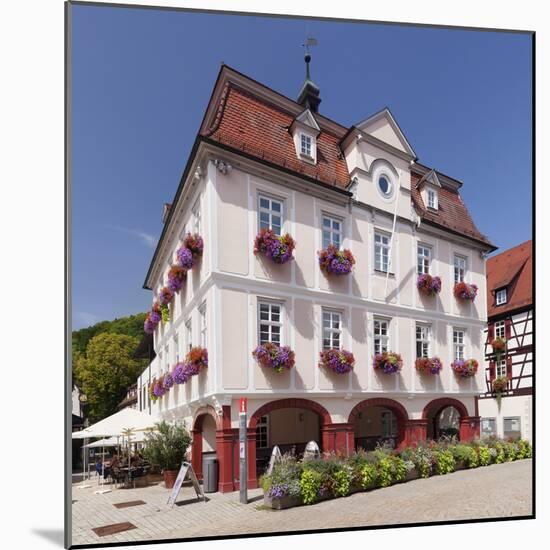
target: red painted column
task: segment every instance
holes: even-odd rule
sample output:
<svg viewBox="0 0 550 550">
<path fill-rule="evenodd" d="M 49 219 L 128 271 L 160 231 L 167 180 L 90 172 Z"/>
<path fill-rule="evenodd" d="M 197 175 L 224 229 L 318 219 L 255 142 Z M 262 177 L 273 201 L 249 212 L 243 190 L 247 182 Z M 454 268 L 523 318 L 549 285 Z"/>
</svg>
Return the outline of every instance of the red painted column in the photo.
<svg viewBox="0 0 550 550">
<path fill-rule="evenodd" d="M 460 422 L 460 441 L 470 441 L 474 439 L 478 439 L 480 436 L 480 416 L 467 416 L 465 417 L 461 417 Z"/>
<path fill-rule="evenodd" d="M 202 452 L 203 444 L 202 431 L 193 428 L 192 433 L 191 460 L 193 469 L 198 479 L 201 480 L 203 476 L 202 471 Z"/>
<path fill-rule="evenodd" d="M 321 426 L 322 436 L 322 452 L 334 452 L 345 455 L 353 454 L 354 448 L 354 428 L 353 424 L 347 423 L 334 423 Z"/>
<path fill-rule="evenodd" d="M 409 419 L 405 425 L 405 435 L 403 445 L 404 446 L 414 445 L 424 441 L 427 439 L 427 429 L 428 419 Z"/>
<path fill-rule="evenodd" d="M 234 430 L 230 428 L 228 429 L 220 429 L 216 431 L 216 447 L 219 466 L 219 471 L 218 490 L 221 492 L 229 492 L 235 490 L 234 483 L 233 469 L 234 461 L 234 443 L 235 437 Z"/>
</svg>

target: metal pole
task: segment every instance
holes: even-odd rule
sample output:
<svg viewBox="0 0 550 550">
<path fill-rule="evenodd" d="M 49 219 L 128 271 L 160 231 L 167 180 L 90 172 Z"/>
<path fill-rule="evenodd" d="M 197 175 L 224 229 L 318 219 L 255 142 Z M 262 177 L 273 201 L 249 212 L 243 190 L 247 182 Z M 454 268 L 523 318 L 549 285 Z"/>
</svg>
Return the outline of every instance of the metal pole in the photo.
<svg viewBox="0 0 550 550">
<path fill-rule="evenodd" d="M 240 496 L 240 503 L 244 504 L 248 504 L 247 491 L 247 415 L 246 411 L 241 411 L 239 414 L 239 446 L 240 468 L 239 480 Z"/>
</svg>

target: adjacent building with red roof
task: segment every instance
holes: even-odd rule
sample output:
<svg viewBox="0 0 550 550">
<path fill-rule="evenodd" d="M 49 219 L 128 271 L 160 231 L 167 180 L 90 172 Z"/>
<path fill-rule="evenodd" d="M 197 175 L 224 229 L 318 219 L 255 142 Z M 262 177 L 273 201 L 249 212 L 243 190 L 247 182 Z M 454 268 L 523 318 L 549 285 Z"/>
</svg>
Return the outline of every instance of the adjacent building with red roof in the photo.
<svg viewBox="0 0 550 550">
<path fill-rule="evenodd" d="M 516 437 L 520 435 L 530 440 L 532 436 L 533 350 L 533 276 L 532 241 L 528 241 L 490 258 L 487 262 L 487 300 L 488 324 L 485 348 L 486 366 L 485 370 L 486 380 L 485 390 L 479 399 L 479 413 L 481 417 L 481 435 L 497 435 L 501 437 Z"/>
<path fill-rule="evenodd" d="M 307 57 L 307 75 L 296 101 L 223 64 L 174 198 L 164 207 L 164 227 L 143 284 L 156 304 L 145 327 L 153 334 L 154 357 L 138 381 L 138 407 L 162 418 L 184 420 L 193 433 L 192 461 L 200 477 L 204 455 L 216 452 L 220 465 L 219 490 L 228 492 L 239 487 L 239 398 L 248 401 L 248 486 L 255 487 L 274 446 L 301 454 L 308 441 L 315 440 L 323 451 L 349 452 L 355 448 L 372 448 L 380 442 L 401 446 L 452 432 L 467 440 L 480 435 L 476 398 L 484 388 L 484 372 L 475 368 L 483 356 L 486 309 L 486 256 L 496 249 L 477 228 L 460 194 L 462 182 L 418 161 L 416 153 L 387 107 L 348 128 L 320 113 L 321 92 L 310 77 Z M 189 233 L 202 236 L 204 246 L 192 255 L 185 250 Z M 184 267 L 183 281 L 173 278 Z"/>
</svg>

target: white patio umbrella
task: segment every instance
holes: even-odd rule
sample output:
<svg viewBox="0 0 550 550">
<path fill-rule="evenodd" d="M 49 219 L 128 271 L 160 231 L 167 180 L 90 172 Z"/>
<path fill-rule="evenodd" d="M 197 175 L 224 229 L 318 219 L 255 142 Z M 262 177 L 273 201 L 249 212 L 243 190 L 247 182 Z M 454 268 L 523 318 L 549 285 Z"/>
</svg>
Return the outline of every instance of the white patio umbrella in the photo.
<svg viewBox="0 0 550 550">
<path fill-rule="evenodd" d="M 106 438 L 84 445 L 85 448 L 91 448 L 104 447 L 117 446 L 118 444 L 117 438 L 113 437 L 109 437 L 111 438 Z"/>
<path fill-rule="evenodd" d="M 94 424 L 79 432 L 74 432 L 73 438 L 108 437 L 113 437 L 127 436 L 134 433 L 143 431 L 153 429 L 157 420 L 151 415 L 130 408 L 126 408 Z M 102 472 L 101 485 L 103 485 L 104 473 L 104 463 L 102 460 Z M 95 491 L 100 494 L 111 491 L 109 490 Z"/>
</svg>

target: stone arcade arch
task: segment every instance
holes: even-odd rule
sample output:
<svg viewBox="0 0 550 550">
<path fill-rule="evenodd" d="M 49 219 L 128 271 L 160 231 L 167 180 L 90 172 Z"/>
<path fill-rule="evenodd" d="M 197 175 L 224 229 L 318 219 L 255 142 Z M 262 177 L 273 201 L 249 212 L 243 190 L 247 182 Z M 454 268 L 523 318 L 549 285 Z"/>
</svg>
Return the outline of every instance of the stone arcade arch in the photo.
<svg viewBox="0 0 550 550">
<path fill-rule="evenodd" d="M 466 406 L 460 401 L 456 399 L 448 397 L 444 397 L 430 401 L 424 408 L 422 412 L 422 418 L 426 423 L 426 437 L 434 435 L 437 436 L 437 428 L 428 425 L 429 422 L 437 422 L 439 416 L 444 409 L 448 407 L 453 407 L 459 412 L 459 437 L 461 441 L 468 441 L 479 437 L 480 433 L 480 420 L 479 416 L 469 416 Z"/>
</svg>

